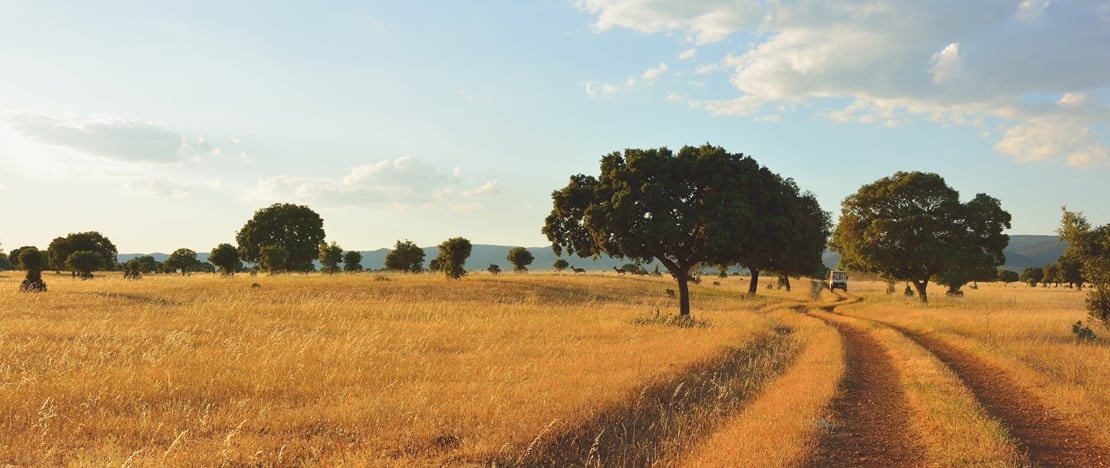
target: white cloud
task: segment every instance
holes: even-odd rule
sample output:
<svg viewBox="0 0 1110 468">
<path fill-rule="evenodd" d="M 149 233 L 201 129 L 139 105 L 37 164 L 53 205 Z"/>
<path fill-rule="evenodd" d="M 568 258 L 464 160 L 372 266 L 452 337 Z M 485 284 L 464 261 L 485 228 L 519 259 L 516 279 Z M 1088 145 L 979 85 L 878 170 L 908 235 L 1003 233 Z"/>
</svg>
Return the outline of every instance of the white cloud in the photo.
<svg viewBox="0 0 1110 468">
<path fill-rule="evenodd" d="M 187 183 L 179 183 L 171 180 L 164 176 L 144 176 L 130 179 L 125 182 L 127 190 L 134 193 L 150 197 L 168 197 L 178 199 L 186 198 L 191 195 L 191 185 Z"/>
<path fill-rule="evenodd" d="M 644 80 L 648 81 L 652 81 L 656 79 L 667 71 L 668 67 L 666 63 L 661 63 L 659 66 L 650 68 L 644 71 L 641 76 Z"/>
<path fill-rule="evenodd" d="M 761 18 L 762 8 L 757 0 L 707 0 L 699 2 L 685 1 L 637 0 L 577 0 L 575 4 L 579 9 L 596 15 L 597 19 L 593 26 L 595 31 L 602 32 L 616 27 L 627 28 L 646 33 L 669 32 L 677 31 L 686 34 L 686 40 L 700 45 L 720 41 L 735 31 L 756 26 Z"/>
<path fill-rule="evenodd" d="M 677 57 L 681 60 L 688 60 L 696 57 L 697 53 L 697 48 L 690 48 L 681 52 Z"/>
<path fill-rule="evenodd" d="M 1057 116 L 1035 117 L 1006 131 L 1002 138 L 994 147 L 995 152 L 1011 157 L 1020 162 L 1027 162 L 1062 159 L 1070 166 L 1087 168 L 1106 165 L 1110 160 L 1110 149 L 1100 142 L 1099 136 L 1081 121 Z"/>
<path fill-rule="evenodd" d="M 118 161 L 137 163 L 176 163 L 198 155 L 219 155 L 221 150 L 207 142 L 202 136 L 191 140 L 160 124 L 144 120 L 96 114 L 83 118 L 32 113 L 7 113 L 1 117 L 16 131 L 23 136 L 48 145 L 64 147 L 86 154 Z"/>
<path fill-rule="evenodd" d="M 622 84 L 604 83 L 592 81 L 585 82 L 585 90 L 588 96 L 592 98 L 610 96 L 618 93 L 631 91 L 641 84 L 648 86 L 652 85 L 658 78 L 668 71 L 669 67 L 666 63 L 661 63 L 658 66 L 649 68 L 638 75 L 629 76 Z"/>
<path fill-rule="evenodd" d="M 462 195 L 466 197 L 473 197 L 493 195 L 506 192 L 508 187 L 496 180 L 492 180 L 472 190 L 462 192 Z"/>
<path fill-rule="evenodd" d="M 955 42 L 948 45 L 940 52 L 934 54 L 932 60 L 933 66 L 930 71 L 932 75 L 932 80 L 934 84 L 943 84 L 951 81 L 957 78 L 961 75 L 963 67 L 962 59 L 960 55 L 959 44 Z"/>
<path fill-rule="evenodd" d="M 679 61 L 673 73 L 728 71 L 734 93 L 703 97 L 693 105 L 715 115 L 737 115 L 766 120 L 780 114 L 778 106 L 818 109 L 819 114 L 836 121 L 893 126 L 919 121 L 976 127 L 998 139 L 995 151 L 1019 160 L 1049 159 L 1087 166 L 1099 165 L 1108 143 L 1096 130 L 1110 121 L 1107 92 L 1110 88 L 1110 47 L 1093 46 L 1110 43 L 1110 9 L 1101 1 L 1054 2 L 1038 0 L 1015 2 L 918 1 L 914 0 L 828 2 L 821 0 L 775 1 L 579 0 L 576 7 L 593 15 L 596 32 L 619 28 L 674 36 L 680 44 L 722 42 L 711 47 L 698 47 L 700 58 L 710 50 L 724 50 L 722 58 L 710 64 Z M 1032 151 L 1020 149 L 1013 144 L 1029 134 L 1052 138 Z M 1041 132 L 1048 122 L 1066 122 L 1070 134 L 1053 136 Z M 1055 107 L 1026 97 L 1030 95 L 1062 95 Z"/>
<path fill-rule="evenodd" d="M 329 178 L 308 178 L 286 175 L 281 175 L 258 181 L 256 187 L 244 196 L 245 201 L 271 201 L 293 199 L 308 201 L 334 206 L 346 206 L 373 203 L 389 203 L 399 206 L 413 206 L 447 202 L 455 192 L 451 186 L 459 182 L 461 171 L 457 167 L 450 175 L 437 171 L 429 162 L 409 156 L 354 167 L 341 177 Z M 474 189 L 460 194 L 465 197 L 472 197 L 496 194 L 505 191 L 499 182 L 493 181 Z"/>
</svg>

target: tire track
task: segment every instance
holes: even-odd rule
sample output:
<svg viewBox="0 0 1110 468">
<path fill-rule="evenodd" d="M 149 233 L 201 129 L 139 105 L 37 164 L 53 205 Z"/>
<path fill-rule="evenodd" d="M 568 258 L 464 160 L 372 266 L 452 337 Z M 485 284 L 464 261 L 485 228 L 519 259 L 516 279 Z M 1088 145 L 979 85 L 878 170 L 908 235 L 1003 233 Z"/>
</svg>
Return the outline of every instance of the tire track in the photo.
<svg viewBox="0 0 1110 468">
<path fill-rule="evenodd" d="M 1103 447 L 1081 428 L 1042 403 L 1037 397 L 1022 387 L 1004 371 L 987 363 L 968 352 L 955 347 L 934 336 L 886 323 L 880 322 L 904 335 L 937 357 L 963 381 L 990 415 L 1002 423 L 1018 441 L 1033 466 L 1110 466 L 1110 447 Z"/>
<path fill-rule="evenodd" d="M 879 342 L 865 331 L 844 323 L 817 317 L 838 330 L 844 340 L 846 368 L 838 393 L 831 405 L 836 420 L 827 426 L 829 431 L 822 437 L 815 455 L 808 465 L 815 466 L 899 466 L 922 465 L 926 460 L 924 448 L 913 441 L 910 422 L 912 412 L 901 384 L 901 380 L 892 359 Z"/>
</svg>

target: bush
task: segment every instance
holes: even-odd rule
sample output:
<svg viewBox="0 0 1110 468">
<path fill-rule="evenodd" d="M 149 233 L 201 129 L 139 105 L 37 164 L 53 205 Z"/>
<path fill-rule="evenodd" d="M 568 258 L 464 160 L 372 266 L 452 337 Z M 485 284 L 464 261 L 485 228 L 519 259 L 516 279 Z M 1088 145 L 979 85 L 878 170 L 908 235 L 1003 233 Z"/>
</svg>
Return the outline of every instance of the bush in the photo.
<svg viewBox="0 0 1110 468">
<path fill-rule="evenodd" d="M 1110 330 L 1110 290 L 1100 288 L 1096 288 L 1091 290 L 1088 294 L 1086 301 L 1089 316 L 1092 321 L 1096 321 L 1102 324 L 1104 328 Z"/>
<path fill-rule="evenodd" d="M 1093 332 L 1089 327 L 1084 325 L 1082 321 L 1078 321 L 1072 325 L 1072 331 L 1076 336 L 1077 342 L 1081 342 L 1092 341 L 1096 339 L 1096 336 Z"/>
</svg>

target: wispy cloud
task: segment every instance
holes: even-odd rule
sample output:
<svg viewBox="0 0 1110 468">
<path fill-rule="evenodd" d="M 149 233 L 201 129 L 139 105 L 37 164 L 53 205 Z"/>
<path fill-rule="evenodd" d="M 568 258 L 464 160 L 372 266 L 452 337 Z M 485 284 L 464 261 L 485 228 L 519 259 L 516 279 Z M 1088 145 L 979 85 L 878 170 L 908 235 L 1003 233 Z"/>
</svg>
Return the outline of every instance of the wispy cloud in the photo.
<svg viewBox="0 0 1110 468">
<path fill-rule="evenodd" d="M 84 154 L 120 161 L 136 163 L 174 163 L 200 156 L 213 156 L 221 154 L 222 150 L 208 142 L 202 137 L 187 137 L 160 124 L 140 119 L 111 116 L 98 114 L 84 117 L 59 116 L 35 113 L 5 113 L 1 119 L 21 135 L 44 144 L 68 148 Z"/>
<path fill-rule="evenodd" d="M 456 194 L 466 197 L 486 196 L 504 192 L 504 186 L 496 181 L 487 182 L 474 189 L 460 191 L 455 187 L 462 183 L 458 167 L 449 174 L 440 172 L 429 162 L 409 156 L 353 167 L 343 176 L 327 178 L 308 178 L 286 175 L 281 175 L 258 181 L 257 185 L 242 197 L 247 201 L 271 201 L 293 199 L 333 206 L 347 206 L 382 203 L 404 206 L 413 206 L 443 203 L 450 205 Z"/>
<path fill-rule="evenodd" d="M 658 78 L 662 76 L 669 70 L 669 66 L 665 63 L 661 63 L 657 66 L 648 68 L 639 74 L 627 77 L 623 83 L 619 84 L 589 81 L 584 84 L 586 93 L 591 97 L 603 97 L 608 96 L 622 92 L 628 92 L 640 86 L 652 86 Z"/>
</svg>

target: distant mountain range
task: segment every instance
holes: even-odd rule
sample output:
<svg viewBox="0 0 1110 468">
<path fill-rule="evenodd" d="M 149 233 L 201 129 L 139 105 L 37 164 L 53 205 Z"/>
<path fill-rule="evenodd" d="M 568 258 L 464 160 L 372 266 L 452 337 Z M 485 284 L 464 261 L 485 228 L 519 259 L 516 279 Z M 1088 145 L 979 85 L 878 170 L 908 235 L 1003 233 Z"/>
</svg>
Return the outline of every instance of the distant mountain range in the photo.
<svg viewBox="0 0 1110 468">
<path fill-rule="evenodd" d="M 1011 235 L 1008 248 L 1004 250 L 1007 262 L 1002 268 L 1019 272 L 1028 267 L 1041 266 L 1054 262 L 1062 255 L 1066 245 L 1055 236 L 1041 235 Z M 471 270 L 485 269 L 492 264 L 497 264 L 505 271 L 511 270 L 511 264 L 506 257 L 512 246 L 474 244 L 472 248 L 471 256 L 466 262 L 466 267 Z M 576 256 L 563 256 L 571 265 L 591 271 L 611 271 L 613 267 L 618 267 L 631 262 L 626 259 L 616 259 L 608 257 L 600 257 L 596 259 L 583 259 Z M 529 269 L 539 271 L 553 269 L 552 264 L 558 258 L 550 247 L 528 247 L 535 258 Z M 384 260 L 390 249 L 382 249 L 361 252 L 363 256 L 362 264 L 365 269 L 377 270 L 384 268 Z M 118 259 L 121 263 L 140 255 L 150 255 L 160 262 L 168 258 L 169 254 L 159 253 L 151 254 L 119 254 Z M 823 263 L 831 268 L 835 268 L 839 262 L 840 255 L 827 251 L 823 256 Z M 425 255 L 425 265 L 438 254 L 438 247 L 424 247 Z M 208 252 L 198 252 L 198 260 L 207 261 Z M 655 268 L 655 262 L 643 266 L 650 271 Z"/>
</svg>

